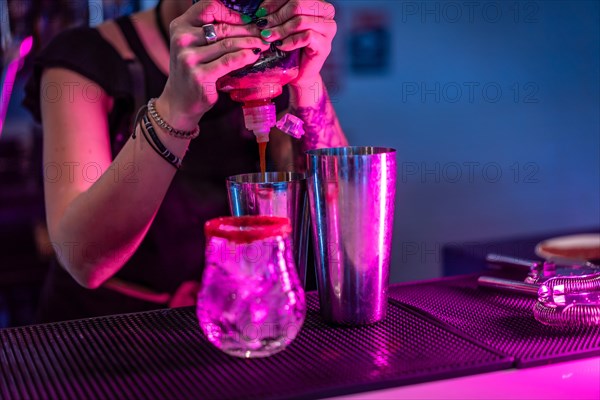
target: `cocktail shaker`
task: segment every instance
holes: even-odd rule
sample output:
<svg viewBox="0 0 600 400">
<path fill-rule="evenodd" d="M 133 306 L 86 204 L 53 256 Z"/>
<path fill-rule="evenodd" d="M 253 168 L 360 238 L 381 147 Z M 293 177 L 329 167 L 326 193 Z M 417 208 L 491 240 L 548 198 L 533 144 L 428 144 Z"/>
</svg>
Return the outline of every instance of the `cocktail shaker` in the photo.
<svg viewBox="0 0 600 400">
<path fill-rule="evenodd" d="M 233 216 L 260 215 L 286 217 L 290 219 L 292 228 L 292 242 L 294 259 L 302 286 L 305 287 L 306 281 L 307 258 L 309 225 L 309 216 L 305 174 L 292 172 L 270 172 L 264 174 L 258 173 L 243 174 L 229 177 L 226 182 L 230 209 Z"/>
<path fill-rule="evenodd" d="M 372 147 L 346 147 L 307 151 L 308 163 L 308 190 L 310 202 L 311 221 L 317 264 L 316 271 L 321 313 L 326 321 L 338 324 L 355 325 L 375 323 L 385 318 L 387 305 L 387 293 L 394 214 L 396 171 L 396 151 L 390 148 Z"/>
</svg>

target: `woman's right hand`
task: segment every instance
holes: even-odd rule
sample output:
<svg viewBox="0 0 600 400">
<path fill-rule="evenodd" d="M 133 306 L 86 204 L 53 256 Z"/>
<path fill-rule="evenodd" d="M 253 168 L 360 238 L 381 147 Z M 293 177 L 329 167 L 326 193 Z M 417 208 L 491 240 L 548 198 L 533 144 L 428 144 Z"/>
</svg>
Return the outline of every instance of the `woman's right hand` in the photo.
<svg viewBox="0 0 600 400">
<path fill-rule="evenodd" d="M 170 23 L 170 67 L 169 76 L 163 92 L 157 102 L 156 106 L 160 114 L 175 128 L 183 130 L 193 130 L 202 116 L 215 104 L 218 98 L 216 83 L 219 78 L 233 71 L 254 63 L 258 60 L 261 51 L 267 50 L 270 46 L 259 39 L 259 30 L 255 24 L 244 24 L 240 14 L 227 8 L 219 0 L 202 0 L 192 6 L 183 14 Z M 206 24 L 214 24 L 218 41 L 209 45 L 206 39 L 202 27 Z"/>
</svg>

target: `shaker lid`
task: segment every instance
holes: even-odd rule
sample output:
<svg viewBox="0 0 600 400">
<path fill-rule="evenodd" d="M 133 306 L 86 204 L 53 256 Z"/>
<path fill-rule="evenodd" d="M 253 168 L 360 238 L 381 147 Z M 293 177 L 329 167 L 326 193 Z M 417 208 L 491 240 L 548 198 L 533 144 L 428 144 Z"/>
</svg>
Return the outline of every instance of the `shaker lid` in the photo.
<svg viewBox="0 0 600 400">
<path fill-rule="evenodd" d="M 207 238 L 214 237 L 219 237 L 231 241 L 239 243 L 248 243 L 255 241 L 277 236 L 287 236 L 291 231 L 291 224 L 289 218 L 270 216 L 264 216 L 259 216 L 221 217 L 210 220 L 205 223 L 205 234 Z"/>
</svg>

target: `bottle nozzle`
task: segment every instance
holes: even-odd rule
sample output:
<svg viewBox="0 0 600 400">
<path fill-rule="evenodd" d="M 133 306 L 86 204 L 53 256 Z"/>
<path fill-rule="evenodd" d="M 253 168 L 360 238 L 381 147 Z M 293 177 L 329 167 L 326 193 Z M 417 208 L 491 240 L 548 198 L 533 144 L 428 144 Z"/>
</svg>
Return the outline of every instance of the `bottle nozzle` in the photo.
<svg viewBox="0 0 600 400">
<path fill-rule="evenodd" d="M 257 143 L 262 143 L 269 142 L 269 131 L 265 132 L 260 132 L 256 130 L 253 131 L 253 132 L 256 138 Z"/>
<path fill-rule="evenodd" d="M 260 143 L 269 141 L 269 134 L 271 129 L 276 123 L 276 112 L 275 105 L 272 103 L 255 106 L 244 106 L 243 109 L 246 128 L 254 133 L 258 142 Z"/>
</svg>

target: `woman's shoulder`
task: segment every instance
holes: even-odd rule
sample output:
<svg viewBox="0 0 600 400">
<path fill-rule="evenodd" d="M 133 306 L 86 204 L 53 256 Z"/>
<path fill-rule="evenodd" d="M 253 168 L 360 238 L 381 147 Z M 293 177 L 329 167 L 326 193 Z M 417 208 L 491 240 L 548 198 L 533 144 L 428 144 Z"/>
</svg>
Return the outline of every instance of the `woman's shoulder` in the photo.
<svg viewBox="0 0 600 400">
<path fill-rule="evenodd" d="M 77 27 L 65 31 L 56 36 L 38 56 L 34 63 L 42 67 L 63 67 L 71 69 L 102 85 L 106 79 L 114 78 L 115 69 L 126 68 L 124 61 L 117 51 L 100 33 L 98 29 L 87 27 Z"/>
<path fill-rule="evenodd" d="M 43 71 L 48 68 L 64 68 L 75 72 L 96 83 L 110 96 L 115 97 L 128 92 L 129 80 L 126 63 L 115 49 L 100 33 L 98 29 L 89 27 L 77 27 L 63 31 L 50 41 L 47 46 L 38 53 L 33 62 L 32 74 L 25 88 L 25 98 L 23 103 L 32 113 L 36 119 L 40 120 L 40 107 L 39 102 L 41 90 L 41 82 Z"/>
<path fill-rule="evenodd" d="M 107 51 L 110 47 L 102 37 L 96 28 L 85 26 L 80 26 L 68 29 L 56 35 L 40 53 L 38 57 L 48 57 L 54 54 L 71 56 L 70 51 L 76 51 L 91 52 L 91 50 L 103 51 Z"/>
</svg>

